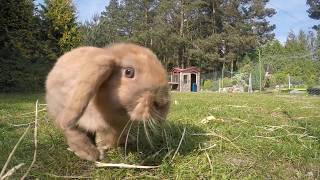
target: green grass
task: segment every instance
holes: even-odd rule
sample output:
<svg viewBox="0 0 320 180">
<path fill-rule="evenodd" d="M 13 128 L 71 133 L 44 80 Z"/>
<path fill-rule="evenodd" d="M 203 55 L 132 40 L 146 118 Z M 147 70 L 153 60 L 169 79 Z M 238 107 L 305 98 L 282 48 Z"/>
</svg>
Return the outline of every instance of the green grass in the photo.
<svg viewBox="0 0 320 180">
<path fill-rule="evenodd" d="M 320 97 L 295 96 L 268 94 L 228 94 L 206 93 L 173 93 L 171 110 L 166 128 L 166 137 L 163 132 L 153 136 L 153 143 L 155 147 L 151 149 L 141 132 L 138 151 L 135 144 L 129 147 L 126 156 L 123 148 L 115 149 L 108 152 L 103 162 L 154 165 L 160 165 L 159 168 L 149 170 L 109 168 L 96 168 L 93 163 L 80 160 L 69 151 L 62 135 L 47 118 L 45 111 L 39 113 L 38 146 L 37 160 L 29 175 L 31 179 L 39 178 L 44 179 L 51 178 L 55 175 L 60 176 L 83 176 L 98 179 L 206 179 L 212 178 L 217 179 L 320 179 Z M 37 99 L 44 103 L 43 94 L 31 94 L 27 95 L 11 94 L 0 94 L 0 167 L 2 167 L 12 149 L 27 126 L 15 127 L 11 124 L 27 123 L 34 120 L 34 114 L 23 114 L 34 111 L 34 106 Z M 28 133 L 18 148 L 9 165 L 8 169 L 20 163 L 27 163 L 14 174 L 13 178 L 20 178 L 31 163 L 33 156 L 33 128 Z M 172 160 L 173 155 L 179 143 L 184 127 L 186 132 L 177 156 Z M 213 116 L 210 120 L 202 121 L 205 117 Z"/>
</svg>

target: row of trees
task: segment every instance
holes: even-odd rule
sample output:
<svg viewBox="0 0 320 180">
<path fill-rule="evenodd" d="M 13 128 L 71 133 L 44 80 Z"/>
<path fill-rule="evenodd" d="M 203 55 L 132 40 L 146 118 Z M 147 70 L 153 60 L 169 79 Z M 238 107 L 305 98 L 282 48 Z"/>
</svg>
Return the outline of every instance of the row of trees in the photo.
<svg viewBox="0 0 320 180">
<path fill-rule="evenodd" d="M 301 31 L 297 34 L 292 32 L 288 34 L 287 40 L 283 45 L 277 40 L 270 41 L 260 48 L 260 61 L 257 52 L 252 53 L 245 56 L 238 72 L 247 74 L 252 73 L 254 89 L 260 89 L 260 74 L 262 77 L 262 88 L 274 87 L 277 85 L 288 85 L 290 75 L 292 85 L 303 87 L 311 86 L 319 83 L 320 71 L 319 51 L 320 49 L 320 34 L 315 34 L 311 31 L 307 33 Z M 268 77 L 264 77 L 267 72 L 270 76 Z M 260 70 L 260 63 L 262 67 Z"/>
<path fill-rule="evenodd" d="M 250 55 L 250 61 L 254 61 L 257 48 L 271 41 L 274 37 L 273 31 L 276 27 L 267 20 L 276 13 L 274 9 L 267 8 L 268 0 L 169 0 L 165 1 L 155 0 L 110 0 L 103 12 L 94 16 L 90 21 L 79 24 L 76 20 L 76 11 L 72 0 L 46 0 L 38 7 L 33 0 L 1 0 L 0 23 L 0 91 L 37 90 L 42 90 L 44 85 L 45 77 L 57 58 L 66 51 L 82 45 L 89 45 L 102 47 L 111 43 L 123 41 L 133 42 L 151 48 L 163 63 L 168 70 L 174 66 L 184 67 L 189 66 L 198 66 L 204 71 L 216 72 L 226 69 L 232 72 L 239 69 L 248 55 Z M 310 7 L 310 17 L 319 19 L 318 13 L 319 0 L 306 0 Z"/>
<path fill-rule="evenodd" d="M 39 90 L 43 89 L 46 76 L 55 61 L 62 53 L 80 45 L 81 43 L 81 38 L 78 25 L 76 21 L 76 12 L 72 0 L 45 0 L 43 5 L 37 8 L 32 0 L 1 0 L 0 23 L 0 91 L 18 91 Z"/>
<path fill-rule="evenodd" d="M 185 67 L 192 65 L 216 71 L 222 69 L 223 63 L 232 70 L 237 69 L 237 64 L 247 52 L 273 38 L 274 25 L 270 25 L 267 19 L 275 14 L 275 10 L 266 7 L 268 0 L 199 0 L 192 1 L 182 0 L 171 0 L 167 1 L 153 0 L 110 0 L 109 4 L 101 15 L 96 15 L 92 21 L 87 22 L 82 25 L 82 29 L 84 33 L 83 41 L 85 45 L 103 46 L 110 43 L 121 41 L 128 41 L 137 43 L 148 47 L 152 49 L 169 69 L 173 66 Z"/>
<path fill-rule="evenodd" d="M 283 44 L 276 40 L 271 41 L 267 43 L 261 47 L 261 60 L 264 65 L 263 72 L 267 72 L 272 74 L 271 80 L 266 78 L 263 85 L 267 86 L 284 85 L 289 83 L 289 75 L 290 77 L 290 83 L 294 86 L 306 87 L 315 85 L 320 83 L 320 25 L 317 24 L 313 26 L 314 31 L 305 32 L 301 30 L 298 34 L 291 32 L 288 35 L 286 42 Z M 307 12 L 310 18 L 317 20 L 320 20 L 320 0 L 307 0 L 306 3 L 309 8 Z M 254 62 L 254 59 L 249 62 Z"/>
</svg>

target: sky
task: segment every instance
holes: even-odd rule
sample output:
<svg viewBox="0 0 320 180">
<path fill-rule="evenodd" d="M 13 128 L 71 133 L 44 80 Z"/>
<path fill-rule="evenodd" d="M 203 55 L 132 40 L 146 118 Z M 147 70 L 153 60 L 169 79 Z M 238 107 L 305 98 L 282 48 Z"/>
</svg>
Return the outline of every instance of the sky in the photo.
<svg viewBox="0 0 320 180">
<path fill-rule="evenodd" d="M 312 26 L 319 23 L 319 22 L 316 21 L 308 17 L 308 13 L 306 12 L 308 8 L 306 4 L 306 0 L 270 0 L 269 4 L 268 6 L 275 9 L 278 13 L 270 19 L 271 23 L 276 25 L 275 33 L 276 37 L 280 42 L 284 43 L 286 40 L 288 34 L 291 30 L 297 33 L 301 30 L 303 30 L 307 32 L 311 30 L 312 30 Z"/>
<path fill-rule="evenodd" d="M 306 0 L 269 0 L 268 7 L 274 8 L 277 12 L 277 14 L 268 20 L 272 23 L 276 25 L 275 33 L 276 37 L 280 42 L 284 43 L 286 40 L 288 34 L 291 30 L 297 33 L 301 30 L 308 31 L 312 30 L 312 26 L 318 23 L 314 20 L 308 17 L 308 15 L 306 11 L 308 8 L 306 4 Z M 100 14 L 104 10 L 106 5 L 108 4 L 109 0 L 74 0 L 77 9 L 78 15 L 78 21 L 84 22 L 86 20 L 90 20 L 96 13 Z M 35 0 L 38 2 L 42 2 L 44 0 Z"/>
</svg>

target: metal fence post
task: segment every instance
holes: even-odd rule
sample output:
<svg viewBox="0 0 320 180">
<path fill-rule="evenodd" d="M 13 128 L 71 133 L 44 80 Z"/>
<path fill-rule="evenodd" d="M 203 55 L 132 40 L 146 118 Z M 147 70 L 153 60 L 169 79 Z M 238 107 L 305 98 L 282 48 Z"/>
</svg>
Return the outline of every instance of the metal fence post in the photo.
<svg viewBox="0 0 320 180">
<path fill-rule="evenodd" d="M 251 93 L 252 93 L 253 89 L 252 91 L 252 77 L 251 72 L 249 76 L 249 81 L 248 92 Z"/>
<path fill-rule="evenodd" d="M 261 57 L 261 53 L 259 48 L 258 50 L 258 54 L 259 62 L 259 66 L 260 80 L 260 93 L 262 90 L 262 68 Z"/>
</svg>

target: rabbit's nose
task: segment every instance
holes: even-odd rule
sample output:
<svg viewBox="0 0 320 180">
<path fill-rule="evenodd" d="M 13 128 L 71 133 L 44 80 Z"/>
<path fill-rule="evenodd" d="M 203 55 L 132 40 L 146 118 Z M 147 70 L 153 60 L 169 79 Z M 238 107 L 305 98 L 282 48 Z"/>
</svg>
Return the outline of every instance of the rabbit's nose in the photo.
<svg viewBox="0 0 320 180">
<path fill-rule="evenodd" d="M 158 109 L 159 107 L 160 109 L 160 105 L 161 106 L 159 102 L 155 101 L 153 103 L 154 108 Z"/>
</svg>

